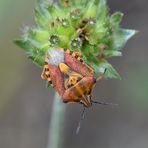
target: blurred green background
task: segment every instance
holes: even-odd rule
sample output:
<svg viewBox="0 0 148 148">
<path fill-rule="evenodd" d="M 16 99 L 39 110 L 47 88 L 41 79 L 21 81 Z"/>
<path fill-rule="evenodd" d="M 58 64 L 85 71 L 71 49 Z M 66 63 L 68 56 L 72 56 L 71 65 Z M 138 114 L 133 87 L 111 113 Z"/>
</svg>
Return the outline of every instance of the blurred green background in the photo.
<svg viewBox="0 0 148 148">
<path fill-rule="evenodd" d="M 98 83 L 93 93 L 93 97 L 99 100 L 116 103 L 118 103 L 119 107 L 107 106 L 94 106 L 87 111 L 87 115 L 83 122 L 80 134 L 76 136 L 75 132 L 80 116 L 82 108 L 79 104 L 68 104 L 66 109 L 65 122 L 64 126 L 63 141 L 63 147 L 66 148 L 100 148 L 148 148 L 148 77 L 148 51 L 147 47 L 148 31 L 147 27 L 148 21 L 148 9 L 147 0 L 117 0 L 119 1 L 108 0 L 111 13 L 115 11 L 122 11 L 125 15 L 121 26 L 125 28 L 140 30 L 140 33 L 130 40 L 123 50 L 123 57 L 121 57 L 110 59 L 110 61 L 122 76 L 122 80 L 109 80 Z M 31 61 L 27 59 L 25 53 L 13 43 L 13 40 L 20 37 L 22 31 L 25 26 L 35 26 L 33 12 L 35 4 L 35 0 L 12 0 L 0 0 L 0 148 L 46 148 L 48 137 L 48 129 L 50 121 L 54 90 L 53 89 L 49 90 L 45 88 L 45 83 L 40 78 L 41 69 L 37 67 Z"/>
</svg>

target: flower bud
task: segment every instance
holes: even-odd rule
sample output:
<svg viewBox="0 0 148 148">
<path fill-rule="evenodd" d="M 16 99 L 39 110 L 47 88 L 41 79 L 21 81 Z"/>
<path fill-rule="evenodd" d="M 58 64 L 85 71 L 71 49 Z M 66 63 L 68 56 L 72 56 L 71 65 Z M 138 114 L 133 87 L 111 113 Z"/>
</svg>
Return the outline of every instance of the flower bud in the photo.
<svg viewBox="0 0 148 148">
<path fill-rule="evenodd" d="M 82 45 L 82 40 L 80 38 L 76 38 L 72 40 L 71 45 L 72 49 L 80 49 Z"/>
<path fill-rule="evenodd" d="M 58 44 L 60 40 L 59 41 L 59 36 L 57 35 L 51 35 L 49 41 L 51 45 L 57 45 Z"/>
</svg>

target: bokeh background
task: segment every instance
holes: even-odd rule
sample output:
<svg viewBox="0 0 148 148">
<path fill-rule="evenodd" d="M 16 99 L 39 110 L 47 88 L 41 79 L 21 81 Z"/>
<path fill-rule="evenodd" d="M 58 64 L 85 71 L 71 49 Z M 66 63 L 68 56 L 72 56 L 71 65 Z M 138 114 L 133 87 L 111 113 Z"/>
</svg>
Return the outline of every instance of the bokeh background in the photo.
<svg viewBox="0 0 148 148">
<path fill-rule="evenodd" d="M 87 111 L 87 115 L 82 124 L 82 128 L 78 136 L 75 132 L 80 116 L 82 108 L 79 104 L 68 104 L 66 110 L 65 121 L 63 126 L 64 128 L 63 137 L 63 147 L 66 148 L 128 148 L 148 148 L 148 40 L 148 4 L 147 0 L 120 0 L 116 1 L 112 0 L 108 0 L 111 13 L 115 11 L 121 11 L 125 14 L 121 27 L 139 30 L 139 34 L 130 40 L 123 50 L 123 56 L 121 57 L 110 59 L 110 61 L 122 76 L 122 80 L 110 80 L 99 82 L 95 88 L 93 95 L 94 98 L 107 102 L 118 103 L 119 107 L 107 106 L 94 106 Z M 45 83 L 40 78 L 41 69 L 37 67 L 31 61 L 27 59 L 23 50 L 14 45 L 12 41 L 16 38 L 20 37 L 21 31 L 24 26 L 34 26 L 34 20 L 33 11 L 35 4 L 35 0 L 0 0 L 0 148 L 46 148 L 48 141 L 48 129 L 50 121 L 54 91 L 53 88 L 49 90 L 45 88 Z"/>
</svg>

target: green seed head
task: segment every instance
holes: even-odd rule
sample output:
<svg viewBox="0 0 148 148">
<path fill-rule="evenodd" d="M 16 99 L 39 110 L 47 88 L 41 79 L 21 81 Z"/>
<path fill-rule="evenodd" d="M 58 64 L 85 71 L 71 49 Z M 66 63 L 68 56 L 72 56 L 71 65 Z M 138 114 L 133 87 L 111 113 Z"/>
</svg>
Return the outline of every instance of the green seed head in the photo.
<svg viewBox="0 0 148 148">
<path fill-rule="evenodd" d="M 71 48 L 74 49 L 80 49 L 82 45 L 82 42 L 80 38 L 75 38 L 77 39 L 73 39 L 71 43 Z"/>
<path fill-rule="evenodd" d="M 121 50 L 125 44 L 136 32 L 135 30 L 124 29 L 120 27 L 120 23 L 122 19 L 123 14 L 119 12 L 110 15 L 107 7 L 106 0 L 69 0 L 59 0 L 59 3 L 53 4 L 38 0 L 37 5 L 35 9 L 35 19 L 37 26 L 36 28 L 30 29 L 27 30 L 23 38 L 14 42 L 18 45 L 25 49 L 28 56 L 38 65 L 43 66 L 44 64 L 44 58 L 47 52 L 50 47 L 54 47 L 67 48 L 71 50 L 79 50 L 83 56 L 86 63 L 91 65 L 94 69 L 97 76 L 101 74 L 100 69 L 106 69 L 106 77 L 113 78 L 120 78 L 119 74 L 116 71 L 108 62 L 107 59 L 114 56 L 121 56 Z"/>
<path fill-rule="evenodd" d="M 52 46 L 54 45 L 58 45 L 59 41 L 59 39 L 58 35 L 51 35 L 49 41 Z"/>
</svg>

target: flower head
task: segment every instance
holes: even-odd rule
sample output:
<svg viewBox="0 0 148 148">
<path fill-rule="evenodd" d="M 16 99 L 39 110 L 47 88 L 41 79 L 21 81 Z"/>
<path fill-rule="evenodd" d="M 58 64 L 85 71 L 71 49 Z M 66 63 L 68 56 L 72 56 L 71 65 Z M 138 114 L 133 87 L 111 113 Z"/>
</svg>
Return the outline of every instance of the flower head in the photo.
<svg viewBox="0 0 148 148">
<path fill-rule="evenodd" d="M 108 63 L 107 58 L 115 56 L 121 56 L 121 50 L 125 44 L 136 32 L 135 30 L 124 29 L 120 27 L 120 23 L 122 19 L 123 15 L 121 12 L 116 12 L 110 16 L 109 13 L 108 8 L 106 4 L 106 0 L 90 0 L 92 1 L 84 0 L 59 0 L 59 3 L 46 3 L 42 1 L 38 1 L 35 10 L 35 20 L 37 25 L 36 28 L 28 29 L 23 38 L 15 41 L 17 45 L 18 45 L 25 49 L 28 56 L 38 65 L 43 66 L 44 62 L 44 58 L 50 48 L 67 48 L 71 50 L 81 51 L 81 53 L 86 61 L 86 63 L 90 64 L 95 70 L 96 75 L 100 75 L 103 68 L 107 69 L 106 73 L 106 77 L 115 78 L 120 78 L 119 74 L 116 71 L 112 66 Z"/>
</svg>

